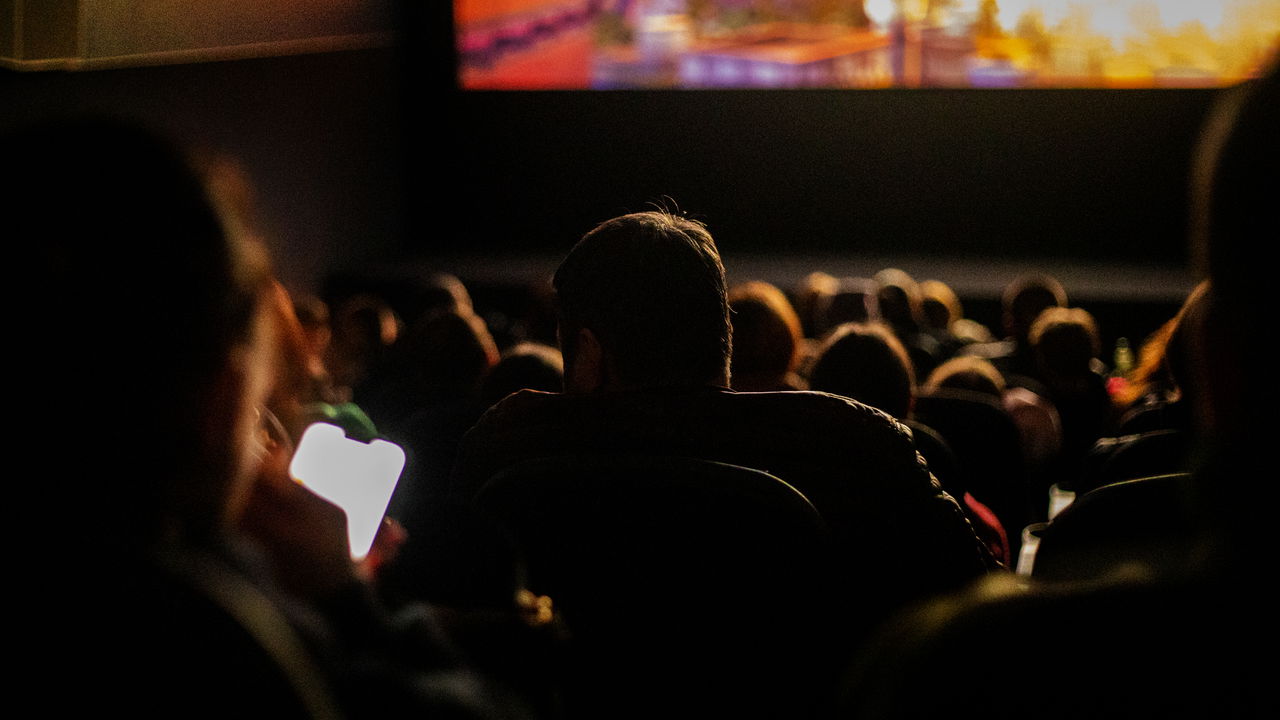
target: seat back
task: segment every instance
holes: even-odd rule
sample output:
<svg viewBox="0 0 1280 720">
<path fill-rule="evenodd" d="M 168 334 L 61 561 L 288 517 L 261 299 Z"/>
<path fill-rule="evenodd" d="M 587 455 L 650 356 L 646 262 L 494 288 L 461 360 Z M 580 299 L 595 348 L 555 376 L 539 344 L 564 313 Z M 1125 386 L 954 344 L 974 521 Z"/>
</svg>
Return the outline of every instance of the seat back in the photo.
<svg viewBox="0 0 1280 720">
<path fill-rule="evenodd" d="M 1190 474 L 1175 473 L 1111 483 L 1082 494 L 1039 531 L 1039 541 L 1032 576 L 1052 580 L 1096 579 L 1127 564 L 1140 564 L 1149 568 L 1176 572 L 1188 563 L 1196 540 L 1197 525 L 1189 494 Z"/>
<path fill-rule="evenodd" d="M 828 537 L 821 517 L 803 495 L 781 480 L 759 470 L 690 458 L 629 456 L 567 456 L 527 461 L 497 474 L 481 489 L 476 502 L 508 529 L 523 554 L 530 590 L 552 597 L 572 636 L 571 671 L 566 705 L 574 716 L 732 711 L 736 716 L 763 716 L 808 697 L 821 656 L 819 627 L 831 615 L 825 590 Z"/>
<path fill-rule="evenodd" d="M 995 513 L 1005 528 L 1023 528 L 1033 519 L 1032 506 L 1041 507 L 1029 485 L 1021 449 L 1020 434 L 1013 420 L 996 399 L 972 392 L 946 389 L 920 394 L 915 405 L 915 419 L 939 433 L 951 448 L 966 479 L 965 486 L 971 494 Z M 1011 533 L 1011 551 L 1016 557 L 1021 540 Z"/>
<path fill-rule="evenodd" d="M 1184 431 L 1173 429 L 1160 429 L 1132 435 L 1101 439 L 1095 445 L 1085 462 L 1083 475 L 1072 482 L 1072 489 L 1081 494 L 1115 482 L 1154 476 L 1186 472 L 1191 468 L 1190 448 L 1194 446 L 1194 440 Z"/>
</svg>

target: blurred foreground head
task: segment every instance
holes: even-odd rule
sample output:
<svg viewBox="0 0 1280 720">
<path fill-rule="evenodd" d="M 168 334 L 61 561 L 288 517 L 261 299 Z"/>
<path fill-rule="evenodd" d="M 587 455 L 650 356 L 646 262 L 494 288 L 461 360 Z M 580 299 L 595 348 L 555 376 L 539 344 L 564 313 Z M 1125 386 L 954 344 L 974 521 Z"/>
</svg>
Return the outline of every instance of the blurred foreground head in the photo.
<svg viewBox="0 0 1280 720">
<path fill-rule="evenodd" d="M 1192 253 L 1199 271 L 1210 280 L 1209 303 L 1186 319 L 1201 330 L 1201 368 L 1205 376 L 1197 379 L 1210 391 L 1197 409 L 1204 425 L 1217 437 L 1247 436 L 1266 437 L 1276 423 L 1275 409 L 1258 394 L 1274 391 L 1267 389 L 1274 371 L 1260 339 L 1272 332 L 1275 298 L 1273 288 L 1276 270 L 1270 251 L 1280 239 L 1280 212 L 1276 204 L 1280 179 L 1280 65 L 1273 63 L 1269 71 L 1259 78 L 1227 91 L 1212 115 L 1196 160 L 1192 191 Z"/>
<path fill-rule="evenodd" d="M 262 302 L 271 280 L 264 252 L 233 229 L 187 158 L 157 135 L 114 121 L 50 122 L 0 136 L 6 170 L 0 201 L 15 276 L 32 279 L 24 295 L 11 288 L 14 307 L 33 326 L 18 357 L 18 378 L 11 379 L 32 419 L 29 439 L 44 459 L 37 471 L 62 500 L 58 510 L 77 516 L 76 527 L 95 534 L 95 541 L 149 545 L 176 535 L 212 533 L 236 514 L 254 458 L 255 407 L 264 400 L 270 371 L 270 329 Z"/>
</svg>

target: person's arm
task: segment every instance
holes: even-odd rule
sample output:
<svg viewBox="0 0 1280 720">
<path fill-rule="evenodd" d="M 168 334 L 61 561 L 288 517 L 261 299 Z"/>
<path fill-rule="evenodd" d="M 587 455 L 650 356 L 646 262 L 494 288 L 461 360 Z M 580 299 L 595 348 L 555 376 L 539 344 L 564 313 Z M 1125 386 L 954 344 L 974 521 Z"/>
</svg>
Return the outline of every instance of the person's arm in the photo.
<svg viewBox="0 0 1280 720">
<path fill-rule="evenodd" d="M 529 717 L 519 700 L 471 670 L 442 630 L 431 607 L 419 604 L 406 605 L 393 613 L 383 605 L 372 583 L 370 561 L 357 565 L 350 556 L 344 511 L 293 480 L 288 471 L 288 453 L 277 447 L 265 458 L 238 527 L 265 555 L 272 575 L 266 579 L 280 594 L 277 599 L 329 673 L 344 711 L 358 718 L 374 712 L 478 720 Z M 388 537 L 381 548 L 377 542 L 369 557 L 376 558 L 393 537 Z"/>
<path fill-rule="evenodd" d="M 891 475 L 890 490 L 896 493 L 896 501 L 890 505 L 888 519 L 899 561 L 916 587 L 911 589 L 918 595 L 927 596 L 961 588 L 989 572 L 1001 569 L 1001 565 L 975 531 L 957 500 L 944 491 L 911 441 L 907 430 L 895 422 L 893 432 L 880 439 L 879 443 L 886 455 Z"/>
</svg>

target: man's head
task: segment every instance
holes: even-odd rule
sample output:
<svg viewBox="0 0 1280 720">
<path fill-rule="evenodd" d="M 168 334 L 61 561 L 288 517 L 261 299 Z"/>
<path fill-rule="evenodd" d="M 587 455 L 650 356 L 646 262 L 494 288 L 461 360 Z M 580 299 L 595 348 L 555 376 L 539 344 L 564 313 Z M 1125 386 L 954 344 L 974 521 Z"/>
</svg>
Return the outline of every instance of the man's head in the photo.
<svg viewBox="0 0 1280 720">
<path fill-rule="evenodd" d="M 554 276 L 559 318 L 561 344 L 565 359 L 565 387 L 570 392 L 665 386 L 728 385 L 731 334 L 724 269 L 713 238 L 702 224 L 668 212 L 654 211 L 621 216 L 602 223 L 583 237 L 564 260 Z"/>
</svg>

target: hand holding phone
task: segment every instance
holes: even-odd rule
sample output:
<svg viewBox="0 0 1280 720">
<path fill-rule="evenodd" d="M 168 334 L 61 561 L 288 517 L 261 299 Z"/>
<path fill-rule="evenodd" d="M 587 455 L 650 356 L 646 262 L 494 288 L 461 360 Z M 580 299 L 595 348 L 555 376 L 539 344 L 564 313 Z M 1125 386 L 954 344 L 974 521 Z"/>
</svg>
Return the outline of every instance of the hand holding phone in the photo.
<svg viewBox="0 0 1280 720">
<path fill-rule="evenodd" d="M 348 438 L 340 427 L 326 423 L 314 423 L 306 429 L 291 462 L 289 470 L 294 479 L 318 495 L 342 509 L 346 515 L 351 558 L 361 560 L 370 550 L 405 463 L 405 454 L 400 447 L 388 441 L 376 439 L 369 443 Z"/>
</svg>

